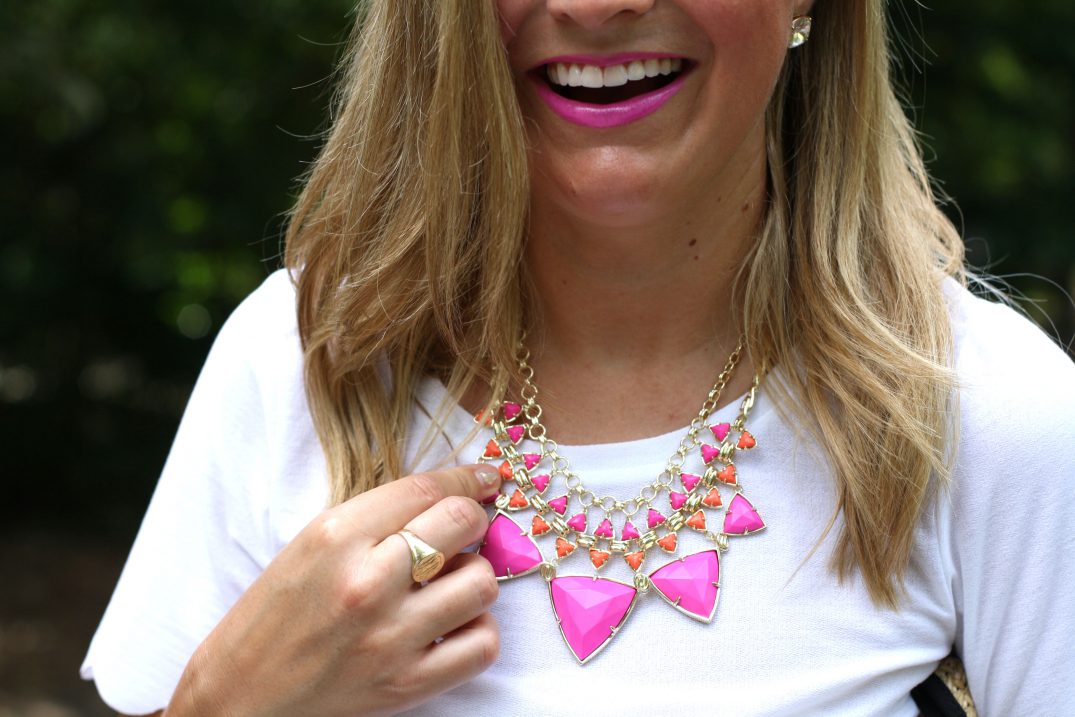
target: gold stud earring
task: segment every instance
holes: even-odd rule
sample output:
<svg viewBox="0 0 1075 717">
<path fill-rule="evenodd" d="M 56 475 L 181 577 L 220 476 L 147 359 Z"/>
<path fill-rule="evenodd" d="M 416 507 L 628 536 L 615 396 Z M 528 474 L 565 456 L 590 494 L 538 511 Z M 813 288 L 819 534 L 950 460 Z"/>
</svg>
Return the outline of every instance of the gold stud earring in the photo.
<svg viewBox="0 0 1075 717">
<path fill-rule="evenodd" d="M 792 49 L 796 48 L 806 43 L 810 35 L 812 20 L 811 16 L 798 16 L 793 19 L 791 27 L 791 34 L 788 47 Z"/>
</svg>

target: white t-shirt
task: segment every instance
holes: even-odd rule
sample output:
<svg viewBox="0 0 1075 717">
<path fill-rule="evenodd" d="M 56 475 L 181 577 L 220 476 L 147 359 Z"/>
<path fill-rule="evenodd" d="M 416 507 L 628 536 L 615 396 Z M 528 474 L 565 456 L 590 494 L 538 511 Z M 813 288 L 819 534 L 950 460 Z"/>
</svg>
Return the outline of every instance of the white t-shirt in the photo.
<svg viewBox="0 0 1075 717">
<path fill-rule="evenodd" d="M 639 600 L 621 631 L 594 661 L 580 667 L 559 636 L 545 581 L 535 574 L 504 582 L 493 612 L 501 628 L 501 656 L 488 672 L 412 712 L 437 717 L 492 715 L 664 714 L 791 715 L 916 715 L 909 693 L 955 646 L 966 665 L 971 689 L 981 715 L 1075 715 L 1075 407 L 1075 365 L 1031 323 L 1008 308 L 976 298 L 950 282 L 961 403 L 959 443 L 952 485 L 921 518 L 907 580 L 907 596 L 900 611 L 877 609 L 857 578 L 840 585 L 827 568 L 837 530 L 811 555 L 835 505 L 834 488 L 821 451 L 787 423 L 762 390 L 748 425 L 760 445 L 737 461 L 744 490 L 768 525 L 762 533 L 732 539 L 721 565 L 719 605 L 711 625 L 685 618 L 653 594 Z M 293 289 L 284 271 L 276 272 L 234 312 L 217 338 L 190 401 L 139 535 L 81 669 L 82 677 L 95 680 L 105 702 L 122 713 L 141 714 L 164 708 L 191 653 L 268 563 L 327 503 L 326 467 L 306 404 Z M 619 444 L 563 447 L 562 452 L 594 491 L 629 497 L 659 472 L 686 430 Z M 412 455 L 447 393 L 439 381 L 422 385 L 407 454 Z M 441 429 L 444 439 L 423 466 L 466 436 L 473 424 L 463 409 L 455 405 Z M 561 573 L 593 574 L 584 555 L 561 566 Z M 685 529 L 679 554 L 686 555 L 700 537 Z M 622 579 L 628 569 L 616 558 L 603 572 Z M 461 454 L 474 460 L 489 436 L 480 437 Z M 717 413 L 712 422 L 734 418 L 737 401 Z M 647 572 L 668 558 L 657 551 L 647 559 Z"/>
</svg>

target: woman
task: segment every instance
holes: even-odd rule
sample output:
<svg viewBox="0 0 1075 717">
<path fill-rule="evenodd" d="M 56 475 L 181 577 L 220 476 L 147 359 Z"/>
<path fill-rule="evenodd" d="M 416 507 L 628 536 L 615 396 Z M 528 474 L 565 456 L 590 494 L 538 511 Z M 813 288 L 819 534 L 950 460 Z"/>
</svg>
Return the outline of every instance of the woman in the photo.
<svg viewBox="0 0 1075 717">
<path fill-rule="evenodd" d="M 982 714 L 1063 714 L 1075 711 L 1075 690 L 1058 676 L 1074 659 L 1073 530 L 1063 516 L 1074 495 L 1075 372 L 1070 361 L 1022 317 L 967 293 L 959 236 L 937 208 L 913 136 L 891 87 L 881 0 L 542 0 L 369 2 L 349 62 L 331 133 L 292 216 L 286 262 L 227 322 L 209 357 L 126 569 L 82 669 L 121 713 L 296 715 L 670 713 L 916 715 L 910 692 L 955 647 Z"/>
</svg>

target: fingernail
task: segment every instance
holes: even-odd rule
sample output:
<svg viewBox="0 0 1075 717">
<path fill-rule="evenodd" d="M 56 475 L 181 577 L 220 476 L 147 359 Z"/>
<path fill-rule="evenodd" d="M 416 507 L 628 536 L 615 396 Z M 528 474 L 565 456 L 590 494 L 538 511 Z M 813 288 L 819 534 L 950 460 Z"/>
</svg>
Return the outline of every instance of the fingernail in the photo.
<svg viewBox="0 0 1075 717">
<path fill-rule="evenodd" d="M 489 488 L 498 486 L 500 481 L 500 476 L 498 471 L 490 466 L 483 465 L 476 468 L 474 472 L 476 477 L 483 486 Z"/>
</svg>

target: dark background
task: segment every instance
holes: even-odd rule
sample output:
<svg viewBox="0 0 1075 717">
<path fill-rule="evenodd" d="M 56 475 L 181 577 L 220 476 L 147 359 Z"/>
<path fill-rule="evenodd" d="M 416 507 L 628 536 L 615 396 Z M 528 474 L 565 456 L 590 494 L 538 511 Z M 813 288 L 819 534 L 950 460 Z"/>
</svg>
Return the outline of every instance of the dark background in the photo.
<svg viewBox="0 0 1075 717">
<path fill-rule="evenodd" d="M 184 3 L 114 0 L 106 7 L 83 0 L 36 0 L 0 7 L 0 446 L 0 667 L 0 717 L 109 714 L 76 678 L 77 667 L 136 530 L 192 384 L 216 331 L 238 301 L 278 265 L 282 217 L 295 196 L 295 179 L 315 153 L 331 91 L 331 72 L 351 17 L 348 2 L 190 0 Z M 1009 277 L 1028 311 L 1065 345 L 1075 333 L 1075 313 L 1065 292 L 1075 293 L 1073 92 L 1075 5 L 1070 0 L 946 1 L 933 10 L 898 1 L 891 6 L 901 36 L 900 75 L 940 187 L 956 200 L 947 207 L 966 235 L 972 264 Z"/>
</svg>

